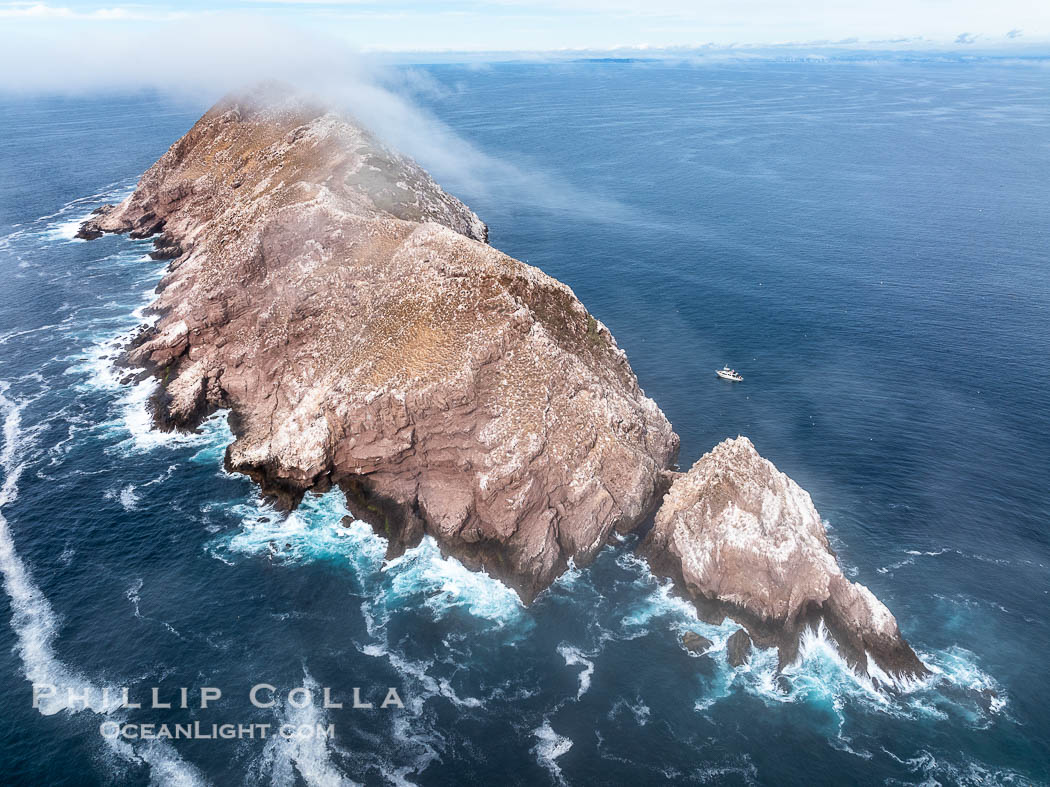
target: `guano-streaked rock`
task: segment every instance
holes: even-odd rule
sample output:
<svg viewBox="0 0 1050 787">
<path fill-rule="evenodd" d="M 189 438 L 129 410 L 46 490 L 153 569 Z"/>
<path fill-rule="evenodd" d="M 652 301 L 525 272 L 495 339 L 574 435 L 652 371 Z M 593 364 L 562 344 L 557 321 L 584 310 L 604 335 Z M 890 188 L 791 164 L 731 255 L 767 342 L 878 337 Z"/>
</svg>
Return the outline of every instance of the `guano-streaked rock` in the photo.
<svg viewBox="0 0 1050 787">
<path fill-rule="evenodd" d="M 744 625 L 757 647 L 779 647 L 781 667 L 796 659 L 800 635 L 808 627 L 824 623 L 850 666 L 863 673 L 881 671 L 895 679 L 926 676 L 927 670 L 900 633 L 894 616 L 866 587 L 846 580 L 831 549 L 822 522 L 808 493 L 760 455 L 745 436 L 722 442 L 675 479 L 656 516 L 655 524 L 639 547 L 657 573 L 672 577 L 680 589 L 695 602 L 702 617 L 715 623 L 727 616 Z"/>
</svg>

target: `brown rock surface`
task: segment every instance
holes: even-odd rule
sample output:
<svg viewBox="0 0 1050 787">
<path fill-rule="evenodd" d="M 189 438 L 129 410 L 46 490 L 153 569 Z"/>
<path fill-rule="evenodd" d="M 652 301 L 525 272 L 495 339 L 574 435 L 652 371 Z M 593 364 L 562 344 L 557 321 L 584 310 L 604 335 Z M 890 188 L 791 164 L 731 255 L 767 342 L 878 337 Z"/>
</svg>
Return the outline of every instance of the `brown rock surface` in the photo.
<svg viewBox="0 0 1050 787">
<path fill-rule="evenodd" d="M 687 631 L 681 637 L 682 644 L 691 652 L 697 654 L 705 654 L 712 646 L 714 642 L 694 631 Z"/>
<path fill-rule="evenodd" d="M 807 492 L 759 455 L 747 437 L 722 442 L 674 481 L 641 548 L 657 572 L 671 577 L 696 604 L 702 616 L 716 623 L 729 616 L 743 624 L 758 647 L 779 647 L 781 666 L 796 659 L 800 632 L 823 621 L 849 663 L 862 673 L 870 670 L 869 658 L 883 671 L 894 677 L 923 676 L 928 672 L 901 635 L 893 615 L 865 586 L 848 581 L 843 575 L 830 548 L 821 520 Z"/>
<path fill-rule="evenodd" d="M 759 647 L 779 646 L 782 664 L 796 657 L 800 631 L 823 620 L 852 664 L 863 671 L 869 659 L 894 675 L 922 675 L 926 669 L 901 637 L 893 616 L 867 589 L 843 578 L 808 494 L 759 456 L 746 438 L 723 442 L 685 474 L 670 474 L 679 442 L 660 409 L 645 395 L 607 328 L 589 314 L 567 286 L 485 244 L 488 229 L 470 209 L 442 190 L 416 163 L 389 151 L 354 123 L 287 92 L 272 88 L 225 99 L 213 108 L 148 171 L 127 201 L 95 211 L 78 234 L 88 240 L 108 231 L 155 239 L 155 257 L 174 257 L 152 308 L 159 318 L 131 344 L 126 361 L 146 369 L 160 382 L 151 406 L 161 428 L 194 428 L 209 412 L 227 407 L 235 440 L 226 453 L 227 467 L 247 474 L 287 506 L 295 506 L 305 492 L 341 487 L 353 512 L 389 539 L 391 555 L 431 534 L 446 552 L 509 583 L 528 602 L 562 572 L 570 559 L 584 566 L 616 529 L 625 533 L 644 521 L 674 479 L 642 548 L 657 572 L 672 576 L 709 620 L 732 614 Z"/>
<path fill-rule="evenodd" d="M 655 507 L 664 472 L 675 460 L 679 440 L 661 411 L 641 390 L 624 354 L 604 325 L 591 316 L 567 286 L 485 244 L 487 228 L 469 208 L 441 189 L 416 163 L 390 152 L 353 122 L 278 89 L 227 98 L 215 106 L 144 175 L 131 197 L 86 221 L 82 238 L 113 231 L 146 238 L 161 232 L 157 252 L 176 254 L 153 307 L 160 319 L 129 348 L 127 362 L 146 368 L 161 382 L 153 403 L 157 423 L 164 428 L 191 428 L 217 408 L 228 408 L 235 441 L 227 451 L 227 467 L 247 474 L 289 506 L 307 491 L 342 487 L 352 511 L 389 538 L 393 554 L 430 533 L 446 551 L 505 580 L 528 601 L 563 571 L 569 559 L 585 565 L 604 544 L 612 529 L 630 530 Z"/>
<path fill-rule="evenodd" d="M 752 649 L 752 643 L 748 634 L 745 629 L 741 628 L 732 634 L 727 641 L 727 661 L 730 666 L 737 667 L 742 666 L 750 661 Z"/>
</svg>

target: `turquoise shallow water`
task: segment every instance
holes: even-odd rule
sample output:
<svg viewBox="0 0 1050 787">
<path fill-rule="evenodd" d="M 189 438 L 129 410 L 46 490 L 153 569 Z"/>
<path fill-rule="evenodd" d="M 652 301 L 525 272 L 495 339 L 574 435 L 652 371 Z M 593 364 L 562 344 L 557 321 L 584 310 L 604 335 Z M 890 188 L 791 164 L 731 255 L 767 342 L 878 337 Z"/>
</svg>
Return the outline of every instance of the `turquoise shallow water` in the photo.
<svg viewBox="0 0 1050 787">
<path fill-rule="evenodd" d="M 108 364 L 122 335 L 134 329 L 163 268 L 143 257 L 149 245 L 116 237 L 88 243 L 70 240 L 77 221 L 97 205 L 120 197 L 202 110 L 149 95 L 79 99 L 3 99 L 0 187 L 0 418 L 3 422 L 0 560 L 6 594 L 0 596 L 0 763 L 11 782 L 412 783 L 866 783 L 1023 784 L 1049 781 L 1050 687 L 1046 679 L 1050 441 L 1050 245 L 1050 93 L 1043 70 L 1025 66 L 772 64 L 710 68 L 590 63 L 427 69 L 432 89 L 417 99 L 479 154 L 463 161 L 422 160 L 490 224 L 492 244 L 567 282 L 624 346 L 643 385 L 682 434 L 684 466 L 724 437 L 741 433 L 814 495 L 845 569 L 884 600 L 939 678 L 898 697 L 882 696 L 844 670 L 819 636 L 806 643 L 804 660 L 776 683 L 770 654 L 734 674 L 720 658 L 690 658 L 676 642 L 685 627 L 723 643 L 734 626 L 704 627 L 623 545 L 607 548 L 592 567 L 568 575 L 528 610 L 500 585 L 442 558 L 431 542 L 384 568 L 382 541 L 361 524 L 343 529 L 339 495 L 311 498 L 290 518 L 268 509 L 247 480 L 220 471 L 228 432 L 220 414 L 191 437 L 152 434 L 143 407 L 148 388 L 122 386 Z M 31 708 L 30 681 L 87 686 L 222 686 L 226 695 L 214 709 L 117 711 Z M 102 721 L 334 723 L 334 739 L 107 743 L 97 732 Z M 379 687 L 397 686 L 404 710 L 253 709 L 246 698 L 252 683 L 281 686 Z M 744 384 L 721 383 L 711 372 L 727 362 L 744 372 Z"/>
</svg>

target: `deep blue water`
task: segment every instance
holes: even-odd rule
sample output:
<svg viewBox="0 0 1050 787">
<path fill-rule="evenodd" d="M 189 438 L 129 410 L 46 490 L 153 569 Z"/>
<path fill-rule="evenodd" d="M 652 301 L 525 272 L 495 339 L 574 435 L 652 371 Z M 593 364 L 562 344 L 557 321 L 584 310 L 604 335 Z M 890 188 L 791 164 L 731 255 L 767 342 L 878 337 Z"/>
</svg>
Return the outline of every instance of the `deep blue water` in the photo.
<svg viewBox="0 0 1050 787">
<path fill-rule="evenodd" d="M 442 558 L 429 542 L 382 571 L 383 542 L 362 524 L 342 529 L 338 494 L 312 499 L 287 519 L 267 509 L 248 480 L 221 472 L 226 424 L 217 416 L 197 436 L 158 435 L 147 428 L 144 387 L 123 386 L 109 364 L 123 335 L 134 329 L 164 266 L 142 258 L 149 244 L 112 237 L 89 243 L 70 240 L 75 223 L 98 204 L 118 199 L 203 109 L 152 96 L 0 99 L 0 417 L 3 421 L 0 561 L 6 593 L 0 595 L 0 768 L 10 783 L 419 783 L 1025 784 L 1050 781 L 1050 685 L 1046 673 L 1050 579 L 1050 80 L 1031 66 L 770 64 L 703 68 L 592 63 L 427 69 L 438 89 L 418 99 L 479 153 L 472 177 L 441 161 L 423 161 L 490 224 L 492 244 L 567 282 L 627 351 L 641 382 L 681 433 L 683 467 L 727 435 L 748 434 L 761 452 L 811 492 L 848 574 L 883 598 L 938 679 L 898 697 L 883 696 L 849 674 L 818 640 L 779 687 L 770 653 L 734 674 L 720 655 L 692 658 L 677 644 L 680 631 L 693 627 L 721 644 L 735 628 L 700 625 L 624 546 L 607 548 L 588 570 L 574 571 L 526 610 L 500 585 Z M 150 688 L 221 687 L 225 697 L 208 709 L 96 711 L 32 707 L 31 682 L 131 689 L 148 703 Z M 147 723 L 332 723 L 335 739 L 106 742 L 98 726 L 113 719 Z M 251 685 L 264 682 L 280 687 L 329 686 L 340 700 L 356 685 L 376 704 L 393 685 L 405 700 L 404 710 L 254 709 L 246 700 Z M 711 372 L 727 362 L 745 374 L 744 384 L 721 383 Z"/>
</svg>

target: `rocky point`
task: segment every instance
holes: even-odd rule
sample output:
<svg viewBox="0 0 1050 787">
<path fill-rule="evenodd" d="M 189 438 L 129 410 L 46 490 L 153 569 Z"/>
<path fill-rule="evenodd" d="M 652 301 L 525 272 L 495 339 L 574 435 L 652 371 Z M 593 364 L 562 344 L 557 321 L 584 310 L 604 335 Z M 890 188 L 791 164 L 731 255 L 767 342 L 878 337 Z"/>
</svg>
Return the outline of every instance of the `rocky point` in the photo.
<svg viewBox="0 0 1050 787">
<path fill-rule="evenodd" d="M 894 616 L 866 587 L 845 578 L 829 545 L 824 526 L 809 494 L 758 453 L 749 439 L 740 437 L 722 442 L 675 479 L 641 548 L 656 572 L 672 578 L 683 593 L 694 601 L 702 617 L 716 623 L 729 616 L 747 628 L 738 632 L 729 657 L 738 664 L 744 662 L 752 640 L 759 647 L 778 647 L 781 667 L 795 660 L 803 631 L 824 625 L 851 666 L 861 673 L 882 672 L 894 679 L 926 676 L 927 670 L 900 633 Z"/>
</svg>

